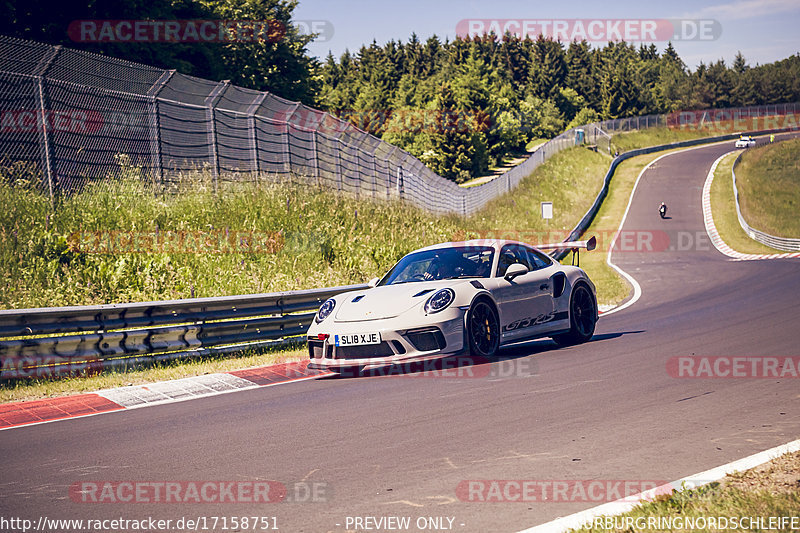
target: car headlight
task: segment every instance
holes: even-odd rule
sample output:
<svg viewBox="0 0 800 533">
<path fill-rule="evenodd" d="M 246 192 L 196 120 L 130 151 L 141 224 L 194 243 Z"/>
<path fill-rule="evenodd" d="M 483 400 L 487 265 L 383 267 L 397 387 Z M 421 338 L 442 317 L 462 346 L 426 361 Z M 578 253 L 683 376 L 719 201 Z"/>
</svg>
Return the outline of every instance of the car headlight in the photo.
<svg viewBox="0 0 800 533">
<path fill-rule="evenodd" d="M 429 298 L 425 304 L 424 309 L 426 313 L 430 314 L 439 312 L 447 308 L 454 300 L 455 295 L 453 289 L 445 288 L 436 292 Z"/>
<path fill-rule="evenodd" d="M 326 319 L 331 313 L 335 307 L 336 303 L 334 299 L 330 298 L 323 303 L 319 309 L 315 318 L 315 323 L 320 323 Z"/>
</svg>

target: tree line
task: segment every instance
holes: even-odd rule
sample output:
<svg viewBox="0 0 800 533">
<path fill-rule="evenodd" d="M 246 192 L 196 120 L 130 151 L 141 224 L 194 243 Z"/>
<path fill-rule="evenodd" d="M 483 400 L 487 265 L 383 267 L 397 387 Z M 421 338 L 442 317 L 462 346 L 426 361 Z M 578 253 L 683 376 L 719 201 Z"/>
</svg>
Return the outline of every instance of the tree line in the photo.
<svg viewBox="0 0 800 533">
<path fill-rule="evenodd" d="M 532 140 L 551 138 L 568 128 L 598 120 L 688 110 L 794 102 L 800 100 L 800 55 L 772 63 L 751 68 L 740 52 L 729 67 L 721 60 L 689 70 L 670 42 L 661 54 L 654 44 L 636 46 L 623 42 L 612 42 L 596 48 L 584 41 L 564 44 L 540 35 L 537 39 L 490 35 L 441 42 L 435 35 L 423 43 L 413 34 L 407 42 L 390 41 L 382 46 L 375 42 L 352 53 L 347 51 L 337 59 L 329 54 L 322 67 L 322 84 L 316 101 L 320 107 L 350 120 L 358 126 L 412 153 L 441 175 L 459 182 L 481 173 L 522 149 Z"/>
</svg>

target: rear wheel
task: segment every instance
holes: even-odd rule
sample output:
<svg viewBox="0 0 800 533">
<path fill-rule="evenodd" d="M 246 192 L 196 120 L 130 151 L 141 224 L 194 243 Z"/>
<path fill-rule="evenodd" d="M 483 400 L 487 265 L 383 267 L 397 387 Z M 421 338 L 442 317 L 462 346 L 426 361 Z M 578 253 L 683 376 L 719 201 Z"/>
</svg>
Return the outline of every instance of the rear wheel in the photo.
<svg viewBox="0 0 800 533">
<path fill-rule="evenodd" d="M 468 346 L 471 355 L 490 358 L 495 356 L 499 348 L 500 334 L 499 320 L 497 312 L 495 308 L 490 302 L 485 299 L 479 299 L 473 303 L 468 312 L 466 322 Z"/>
<path fill-rule="evenodd" d="M 597 319 L 597 312 L 595 299 L 588 287 L 583 284 L 579 284 L 573 291 L 570 300 L 570 330 L 566 333 L 553 336 L 553 340 L 558 344 L 563 346 L 578 344 L 588 341 L 593 336 Z"/>
</svg>

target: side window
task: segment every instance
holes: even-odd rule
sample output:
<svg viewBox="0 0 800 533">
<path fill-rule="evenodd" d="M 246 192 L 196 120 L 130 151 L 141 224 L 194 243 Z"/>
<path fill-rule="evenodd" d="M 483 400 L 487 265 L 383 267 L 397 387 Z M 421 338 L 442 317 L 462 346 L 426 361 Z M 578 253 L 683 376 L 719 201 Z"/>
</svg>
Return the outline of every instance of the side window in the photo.
<svg viewBox="0 0 800 533">
<path fill-rule="evenodd" d="M 531 270 L 536 270 L 544 268 L 552 264 L 552 259 L 548 256 L 538 251 L 531 248 L 526 248 L 530 263 L 532 267 Z"/>
<path fill-rule="evenodd" d="M 497 273 L 497 277 L 501 277 L 504 276 L 509 266 L 516 263 L 520 263 L 526 266 L 530 270 L 534 270 L 530 262 L 525 248 L 519 245 L 506 245 L 501 250 Z"/>
</svg>

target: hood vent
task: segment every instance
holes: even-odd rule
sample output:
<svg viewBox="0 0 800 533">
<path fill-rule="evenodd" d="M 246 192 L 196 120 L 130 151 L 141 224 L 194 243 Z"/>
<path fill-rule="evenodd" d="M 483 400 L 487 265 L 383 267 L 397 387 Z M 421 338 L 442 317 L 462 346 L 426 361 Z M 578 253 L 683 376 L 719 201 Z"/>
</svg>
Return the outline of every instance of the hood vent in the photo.
<svg viewBox="0 0 800 533">
<path fill-rule="evenodd" d="M 365 295 L 360 295 L 358 296 L 357 296 L 351 300 L 352 303 L 356 303 L 360 301 Z"/>
<path fill-rule="evenodd" d="M 417 297 L 422 296 L 429 293 L 433 291 L 435 289 L 425 289 L 413 295 L 413 297 Z"/>
</svg>

